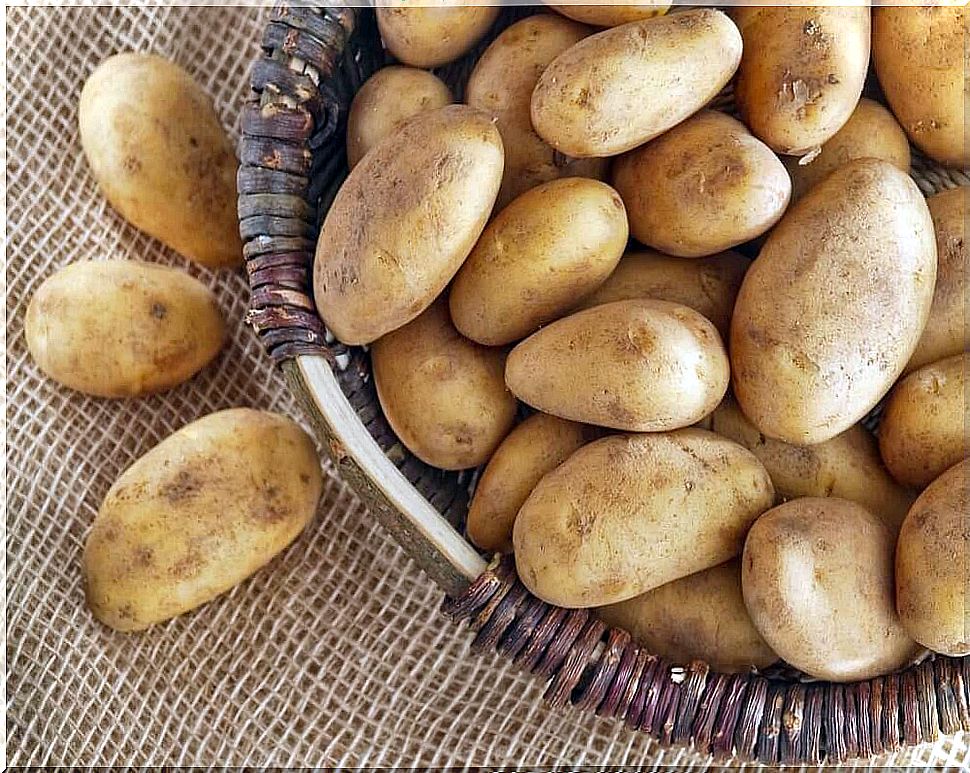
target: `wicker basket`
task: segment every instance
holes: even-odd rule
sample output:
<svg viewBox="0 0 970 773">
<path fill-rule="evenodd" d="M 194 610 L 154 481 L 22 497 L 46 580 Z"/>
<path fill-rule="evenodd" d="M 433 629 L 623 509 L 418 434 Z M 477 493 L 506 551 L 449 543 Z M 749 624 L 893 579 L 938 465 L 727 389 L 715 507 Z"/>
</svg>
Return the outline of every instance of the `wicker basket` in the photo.
<svg viewBox="0 0 970 773">
<path fill-rule="evenodd" d="M 448 595 L 444 611 L 455 619 L 470 619 L 477 646 L 495 648 L 548 683 L 546 699 L 555 706 L 570 704 L 622 721 L 669 744 L 691 744 L 698 752 L 767 763 L 810 763 L 871 756 L 970 728 L 970 658 L 936 657 L 896 674 L 849 685 L 803 681 L 790 671 L 731 675 L 712 672 L 705 663 L 671 664 L 637 647 L 626 632 L 606 626 L 586 611 L 555 608 L 532 596 L 516 578 L 513 563 L 506 559 L 488 564 L 461 535 L 471 473 L 448 473 L 422 464 L 397 441 L 380 410 L 365 350 L 340 344 L 324 328 L 311 299 L 311 270 L 318 225 L 347 173 L 344 131 L 349 102 L 364 80 L 386 61 L 372 9 L 282 7 L 275 10 L 263 34 L 264 55 L 253 65 L 253 99 L 245 109 L 239 178 L 239 214 L 252 293 L 250 320 L 301 400 L 335 464 L 388 530 Z M 970 183 L 966 175 L 926 165 L 916 154 L 913 174 L 926 194 Z M 464 81 L 487 40 L 462 60 L 437 71 L 460 100 Z M 489 38 L 513 21 L 535 11 L 522 8 L 504 9 Z"/>
</svg>

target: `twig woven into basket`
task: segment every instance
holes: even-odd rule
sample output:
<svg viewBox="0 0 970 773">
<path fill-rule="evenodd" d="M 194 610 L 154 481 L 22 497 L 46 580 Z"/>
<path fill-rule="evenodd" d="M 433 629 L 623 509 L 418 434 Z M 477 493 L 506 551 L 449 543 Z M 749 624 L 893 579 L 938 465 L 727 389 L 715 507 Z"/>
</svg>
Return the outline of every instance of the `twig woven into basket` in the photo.
<svg viewBox="0 0 970 773">
<path fill-rule="evenodd" d="M 347 450 L 342 428 L 316 414 L 305 374 L 295 363 L 323 359 L 357 422 L 416 490 L 452 526 L 461 527 L 467 506 L 470 473 L 447 473 L 420 462 L 400 444 L 380 411 L 366 350 L 341 345 L 325 330 L 312 301 L 312 260 L 320 222 L 347 173 L 344 123 L 353 94 L 385 60 L 372 9 L 285 7 L 276 8 L 262 38 L 264 54 L 253 66 L 253 98 L 245 111 L 238 183 L 240 224 L 252 292 L 249 319 L 301 398 L 339 469 L 394 536 L 449 595 L 444 611 L 456 620 L 468 620 L 476 632 L 475 647 L 493 648 L 548 683 L 546 699 L 555 706 L 571 705 L 622 721 L 669 744 L 691 744 L 698 752 L 768 763 L 812 763 L 870 756 L 970 728 L 970 658 L 934 657 L 899 673 L 849 685 L 802 681 L 789 671 L 743 674 L 713 673 L 705 663 L 671 664 L 639 648 L 625 631 L 609 627 L 585 610 L 566 610 L 549 605 L 530 594 L 515 575 L 514 563 L 505 558 L 486 567 L 476 556 L 463 573 L 436 554 L 433 542 L 415 528 L 359 460 Z M 490 36 L 465 58 L 437 71 L 459 99 L 471 67 L 486 43 L 511 22 L 535 11 L 521 7 L 504 9 Z M 914 177 L 926 195 L 970 182 L 965 172 L 939 169 L 914 153 Z M 727 92 L 718 106 L 731 101 Z"/>
</svg>

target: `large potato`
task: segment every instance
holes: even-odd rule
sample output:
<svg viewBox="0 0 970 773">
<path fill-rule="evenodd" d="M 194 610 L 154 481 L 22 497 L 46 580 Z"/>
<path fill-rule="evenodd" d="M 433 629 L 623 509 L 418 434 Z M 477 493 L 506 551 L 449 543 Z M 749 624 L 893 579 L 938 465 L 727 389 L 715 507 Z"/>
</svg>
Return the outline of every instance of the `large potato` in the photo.
<svg viewBox="0 0 970 773">
<path fill-rule="evenodd" d="M 182 428 L 140 458 L 118 478 L 106 495 L 85 545 L 83 561 L 88 603 L 97 619 L 122 632 L 139 630 L 191 610 L 236 585 L 269 561 L 301 532 L 312 517 L 323 487 L 320 466 L 313 442 L 293 421 L 278 415 L 247 409 L 231 409 L 206 416 Z"/>
<path fill-rule="evenodd" d="M 102 193 L 126 220 L 188 258 L 209 267 L 234 266 L 242 262 L 242 248 L 237 217 L 236 173 L 237 161 L 230 140 L 223 129 L 210 99 L 186 71 L 159 56 L 136 53 L 115 54 L 100 64 L 85 82 L 80 98 L 79 123 L 81 145 Z"/>
<path fill-rule="evenodd" d="M 894 606 L 893 573 L 894 534 L 884 523 L 858 504 L 835 498 L 802 498 L 780 505 L 759 518 L 746 536 L 742 561 L 742 584 L 745 603 L 755 625 L 771 648 L 790 664 L 812 676 L 831 681 L 844 682 L 868 679 L 896 670 L 910 662 L 920 650 L 901 625 Z"/>
<path fill-rule="evenodd" d="M 610 156 L 628 151 L 665 132 L 703 107 L 729 82 L 741 58 L 741 38 L 736 27 L 722 12 L 712 9 L 698 9 L 614 27 L 584 39 L 556 58 L 543 72 L 532 96 L 531 115 L 536 131 L 545 141 L 566 155 L 579 157 Z"/>
<path fill-rule="evenodd" d="M 442 298 L 412 322 L 376 341 L 371 350 L 373 373 L 379 399 L 385 416 L 398 437 L 418 458 L 435 467 L 454 470 L 475 467 L 486 462 L 513 425 L 517 406 L 515 399 L 505 387 L 503 376 L 506 355 L 503 350 L 483 347 L 464 338 L 457 332 L 450 321 L 446 302 Z"/>
<path fill-rule="evenodd" d="M 378 27 L 385 46 L 392 55 L 405 64 L 422 68 L 432 68 L 451 62 L 469 51 L 488 31 L 498 16 L 501 7 L 495 6 L 474 6 L 446 5 L 438 7 L 427 7 L 415 2 L 404 0 L 393 7 L 379 7 L 376 11 Z"/>
<path fill-rule="evenodd" d="M 582 448 L 542 480 L 523 505 L 514 523 L 513 540 L 518 575 L 529 590 L 549 603 L 567 607 L 601 606 L 629 599 L 664 584 L 723 562 L 739 554 L 747 531 L 758 515 L 771 506 L 774 494 L 767 472 L 752 454 L 736 444 L 702 429 L 683 429 L 675 432 L 605 437 Z"/>
<path fill-rule="evenodd" d="M 581 311 L 545 327 L 515 347 L 509 355 L 506 367 L 506 383 L 516 396 L 541 411 L 572 420 L 628 431 L 663 431 L 691 425 L 715 408 L 729 386 L 729 365 L 721 339 L 711 323 L 694 310 L 682 305 L 658 300 L 644 299 L 616 302 Z"/>
<path fill-rule="evenodd" d="M 551 181 L 520 195 L 489 224 L 455 278 L 450 295 L 451 317 L 460 332 L 481 344 L 502 345 L 522 339 L 546 323 L 559 318 L 605 281 L 620 260 L 628 239 L 627 217 L 620 196 L 607 184 L 577 177 Z"/>
<path fill-rule="evenodd" d="M 597 615 L 608 624 L 626 629 L 635 640 L 650 652 L 675 663 L 686 664 L 694 660 L 705 660 L 713 669 L 723 672 L 744 672 L 754 668 L 765 668 L 779 659 L 755 629 L 745 606 L 741 589 L 740 561 L 733 559 L 727 562 L 666 584 L 631 599 L 597 609 Z"/>
<path fill-rule="evenodd" d="M 970 559 L 970 525 L 967 515 L 970 510 L 970 461 L 965 459 L 944 473 L 921 494 L 903 524 L 896 547 L 896 605 L 903 625 L 908 633 L 921 644 L 937 652 L 952 656 L 970 656 L 970 600 L 968 590 L 968 563 Z"/>
<path fill-rule="evenodd" d="M 414 319 L 443 291 L 473 247 L 487 222 L 502 178 L 503 150 L 500 135 L 486 114 L 466 106 L 454 105 L 414 116 L 376 146 L 350 173 L 326 215 L 317 245 L 314 266 L 314 290 L 317 309 L 326 324 L 338 339 L 347 344 L 367 344 Z"/>
<path fill-rule="evenodd" d="M 585 5 L 551 5 L 555 10 L 567 17 L 586 24 L 604 27 L 611 27 L 652 18 L 666 13 L 670 6 L 670 2 L 659 2 L 655 3 L 618 5 L 601 3 Z"/>
<path fill-rule="evenodd" d="M 187 274 L 171 268 L 134 261 L 84 261 L 69 265 L 48 278 L 38 289 L 28 305 L 25 320 L 25 332 L 28 348 L 36 364 L 52 379 L 73 389 L 100 397 L 130 397 L 166 390 L 190 378 L 215 357 L 225 341 L 225 324 L 214 295 L 208 288 Z"/>
<path fill-rule="evenodd" d="M 970 47 L 966 47 L 967 15 L 965 6 L 930 6 L 923 7 L 881 7 L 874 9 L 872 43 L 874 65 L 880 84 L 893 111 L 912 142 L 932 158 L 944 164 L 961 167 L 970 166 L 970 153 L 966 139 L 966 103 L 970 90 L 967 73 L 970 68 Z"/>
<path fill-rule="evenodd" d="M 968 370 L 970 366 L 970 354 L 963 353 L 922 367 L 898 383 L 890 394 L 883 413 L 879 429 L 879 444 L 882 457 L 893 476 L 901 483 L 921 488 L 926 486 L 955 463 L 967 457 L 970 426 L 970 395 L 968 391 Z"/>
<path fill-rule="evenodd" d="M 755 238 L 769 229 L 780 219 L 788 204 L 791 192 L 791 182 L 783 164 L 769 148 L 749 133 L 743 124 L 722 112 L 704 110 L 649 143 L 618 158 L 613 167 L 612 181 L 626 205 L 632 235 L 642 243 L 669 254 L 682 257 L 696 257 L 711 255 Z"/>
<path fill-rule="evenodd" d="M 803 155 L 823 145 L 848 121 L 860 98 L 868 67 L 870 46 L 870 11 L 869 7 L 795 6 L 737 8 L 732 12 L 744 40 L 744 51 L 735 85 L 735 98 L 741 117 L 754 134 L 780 154 Z"/>
<path fill-rule="evenodd" d="M 863 418 L 889 389 L 912 354 L 928 315 L 936 276 L 936 247 L 929 212 L 922 195 L 910 177 L 883 160 L 863 159 L 839 168 L 792 206 L 770 236 L 745 277 L 737 299 L 731 330 L 732 373 L 736 396 L 746 416 L 765 435 L 799 445 L 817 444 L 838 435 Z"/>
</svg>

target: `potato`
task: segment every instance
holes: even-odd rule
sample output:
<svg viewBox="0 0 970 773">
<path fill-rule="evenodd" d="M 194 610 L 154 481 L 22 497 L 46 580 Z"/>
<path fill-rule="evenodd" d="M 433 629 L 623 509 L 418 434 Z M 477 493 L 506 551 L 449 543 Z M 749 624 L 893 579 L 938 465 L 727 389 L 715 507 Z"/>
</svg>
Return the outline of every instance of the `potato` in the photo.
<svg viewBox="0 0 970 773">
<path fill-rule="evenodd" d="M 573 159 L 562 155 L 541 139 L 532 126 L 530 110 L 532 94 L 539 77 L 547 65 L 561 53 L 591 33 L 592 29 L 549 13 L 528 17 L 509 26 L 489 45 L 476 64 L 467 84 L 465 98 L 467 103 L 492 115 L 502 136 L 505 153 L 505 168 L 502 185 L 496 203 L 497 210 L 503 208 L 516 197 L 539 184 L 563 177 L 583 177 L 601 179 L 607 174 L 607 159 Z"/>
<path fill-rule="evenodd" d="M 637 642 L 650 652 L 674 663 L 685 664 L 695 660 L 705 660 L 714 670 L 731 673 L 748 671 L 752 668 L 764 668 L 779 660 L 754 627 L 745 608 L 741 588 L 740 563 L 736 558 L 727 562 L 666 584 L 628 600 L 597 609 L 596 614 L 608 624 L 627 630 Z"/>
<path fill-rule="evenodd" d="M 910 148 L 906 136 L 890 111 L 873 100 L 862 98 L 845 124 L 822 146 L 817 154 L 811 154 L 800 157 L 786 156 L 783 160 L 792 180 L 792 199 L 796 200 L 835 169 L 853 160 L 869 157 L 883 159 L 906 173 L 910 168 Z"/>
<path fill-rule="evenodd" d="M 119 631 L 136 631 L 194 609 L 246 579 L 292 542 L 312 518 L 323 487 L 320 466 L 313 442 L 293 421 L 275 414 L 248 409 L 233 409 L 211 414 L 183 427 L 140 458 L 111 486 L 96 517 L 84 549 L 83 562 L 88 605 L 98 620 Z"/>
<path fill-rule="evenodd" d="M 880 7 L 873 10 L 872 54 L 876 73 L 889 105 L 912 142 L 931 158 L 943 164 L 959 167 L 970 166 L 970 154 L 965 136 L 966 102 L 970 89 L 966 74 L 970 67 L 970 50 L 965 45 L 967 30 L 966 7 L 927 6 L 923 7 Z"/>
<path fill-rule="evenodd" d="M 467 531 L 472 542 L 483 550 L 511 552 L 513 524 L 518 511 L 542 477 L 567 459 L 574 451 L 602 434 L 597 428 L 538 413 L 525 420 L 509 434 L 495 452 L 478 481 L 468 510 Z"/>
<path fill-rule="evenodd" d="M 735 8 L 732 14 L 743 36 L 744 51 L 735 85 L 735 101 L 741 117 L 755 135 L 777 152 L 800 156 L 820 147 L 837 133 L 850 118 L 859 100 L 867 73 L 870 47 L 870 11 L 869 7 L 799 6 Z"/>
<path fill-rule="evenodd" d="M 409 67 L 391 66 L 379 70 L 364 83 L 353 99 L 347 121 L 347 156 L 349 167 L 353 168 L 370 149 L 400 126 L 405 120 L 419 113 L 440 108 L 452 103 L 452 96 L 447 86 L 436 76 L 426 71 Z"/>
<path fill-rule="evenodd" d="M 720 337 L 711 323 L 687 306 L 664 301 L 640 299 L 607 304 L 573 314 L 538 331 L 513 349 L 506 364 L 506 384 L 518 398 L 539 410 L 564 418 L 627 431 L 663 431 L 691 425 L 715 408 L 727 390 L 730 367 Z"/>
<path fill-rule="evenodd" d="M 314 266 L 314 293 L 319 314 L 338 340 L 352 345 L 369 343 L 415 319 L 443 291 L 470 252 L 486 224 L 502 178 L 503 150 L 500 135 L 485 113 L 463 105 L 454 105 L 414 116 L 376 146 L 350 173 L 327 213 L 317 245 Z"/>
<path fill-rule="evenodd" d="M 612 181 L 627 207 L 631 233 L 640 242 L 672 255 L 686 257 L 711 255 L 755 238 L 769 229 L 780 219 L 788 204 L 791 192 L 791 182 L 783 165 L 771 150 L 748 132 L 744 125 L 724 113 L 705 109 L 649 143 L 618 158 L 613 167 Z"/>
<path fill-rule="evenodd" d="M 626 600 L 664 584 L 723 562 L 740 554 L 745 534 L 757 516 L 771 506 L 774 495 L 767 472 L 752 454 L 736 444 L 698 428 L 666 433 L 610 436 L 581 448 L 539 482 L 514 521 L 513 540 L 518 575 L 530 591 L 549 603 L 567 607 L 601 606 Z"/>
<path fill-rule="evenodd" d="M 490 223 L 455 278 L 450 295 L 451 316 L 460 333 L 484 345 L 501 345 L 520 340 L 548 322 L 557 319 L 605 281 L 619 261 L 629 239 L 626 212 L 618 194 L 607 184 L 577 177 L 551 181 L 520 195 Z"/>
<path fill-rule="evenodd" d="M 500 10 L 499 6 L 463 6 L 423 7 L 418 3 L 403 1 L 394 7 L 380 7 L 376 9 L 378 27 L 385 46 L 392 55 L 403 63 L 414 67 L 427 68 L 437 67 L 457 59 L 469 51 L 487 32 L 497 18 Z"/>
<path fill-rule="evenodd" d="M 929 311 L 936 275 L 936 248 L 928 208 L 914 181 L 886 161 L 863 158 L 836 170 L 795 204 L 773 230 L 744 280 L 735 305 L 730 344 L 734 392 L 744 413 L 766 436 L 800 445 L 818 444 L 843 432 L 864 417 L 887 392 L 911 356 Z"/>
<path fill-rule="evenodd" d="M 115 260 L 78 262 L 61 269 L 42 283 L 28 305 L 25 320 L 25 335 L 29 351 L 39 368 L 52 379 L 69 388 L 100 397 L 131 397 L 163 391 L 184 382 L 208 364 L 221 351 L 226 335 L 224 320 L 213 293 L 199 281 L 176 269 L 134 261 Z"/>
<path fill-rule="evenodd" d="M 449 318 L 446 301 L 438 301 L 412 322 L 376 341 L 371 350 L 373 374 L 381 407 L 394 432 L 405 446 L 421 460 L 438 468 L 453 470 L 475 467 L 486 462 L 512 427 L 517 407 L 514 397 L 506 390 L 503 380 L 504 350 L 483 347 L 464 338 L 455 330 Z"/>
<path fill-rule="evenodd" d="M 632 22 L 648 19 L 665 14 L 670 6 L 670 2 L 658 2 L 633 5 L 617 5 L 603 4 L 577 5 L 550 5 L 557 11 L 565 16 L 585 24 L 607 27 L 613 27 Z"/>
<path fill-rule="evenodd" d="M 698 111 L 720 91 L 733 76 L 741 57 L 741 38 L 736 27 L 722 12 L 712 9 L 699 9 L 632 23 L 602 31 L 577 43 L 555 59 L 541 74 L 532 97 L 531 112 L 533 125 L 540 137 L 561 152 L 573 157 L 610 156 L 628 151 L 659 135 Z"/>
<path fill-rule="evenodd" d="M 956 657 L 970 655 L 970 602 L 968 598 L 967 569 L 970 558 L 970 528 L 967 518 L 970 507 L 970 461 L 965 459 L 945 472 L 921 494 L 903 524 L 896 549 L 896 604 L 901 621 L 908 634 L 921 644 L 937 652 Z"/>
<path fill-rule="evenodd" d="M 237 216 L 236 172 L 238 166 L 233 146 L 220 123 L 211 101 L 187 72 L 157 55 L 125 52 L 106 59 L 91 73 L 82 90 L 79 108 L 80 142 L 101 192 L 126 220 L 187 258 L 210 267 L 238 266 L 242 261 L 242 247 Z"/>
<path fill-rule="evenodd" d="M 896 483 L 883 466 L 875 440 L 863 426 L 855 425 L 831 439 L 812 446 L 795 445 L 765 437 L 746 419 L 733 399 L 728 396 L 712 414 L 709 429 L 740 444 L 752 452 L 763 464 L 771 477 L 776 493 L 785 500 L 803 497 L 838 497 L 861 504 L 881 519 L 896 534 L 915 496 Z"/>
<path fill-rule="evenodd" d="M 894 477 L 903 484 L 923 488 L 950 467 L 968 455 L 968 429 L 970 425 L 970 401 L 967 375 L 970 368 L 970 354 L 963 353 L 922 367 L 898 383 L 890 394 L 883 413 L 879 429 L 879 445 L 883 460 Z"/>
<path fill-rule="evenodd" d="M 895 536 L 883 522 L 860 505 L 837 498 L 801 498 L 776 507 L 757 520 L 746 538 L 742 561 L 742 584 L 744 600 L 754 624 L 770 647 L 789 664 L 817 678 L 840 683 L 872 678 L 895 670 L 912 661 L 920 649 L 902 628 L 893 603 L 893 555 Z"/>
</svg>

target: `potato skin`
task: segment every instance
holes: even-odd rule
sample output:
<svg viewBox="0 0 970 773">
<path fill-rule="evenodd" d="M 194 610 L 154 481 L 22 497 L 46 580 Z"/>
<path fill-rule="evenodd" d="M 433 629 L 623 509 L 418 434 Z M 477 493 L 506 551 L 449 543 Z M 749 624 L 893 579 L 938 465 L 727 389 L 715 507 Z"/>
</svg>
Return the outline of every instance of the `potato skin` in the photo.
<svg viewBox="0 0 970 773">
<path fill-rule="evenodd" d="M 941 475 L 921 494 L 903 524 L 896 548 L 896 602 L 902 625 L 915 640 L 936 652 L 952 656 L 970 655 L 970 639 L 968 633 L 967 564 L 970 551 L 970 525 L 966 516 L 970 509 L 970 461 L 964 459 Z"/>
<path fill-rule="evenodd" d="M 858 504 L 835 498 L 801 498 L 783 504 L 762 515 L 747 534 L 742 561 L 742 586 L 745 603 L 753 622 L 770 647 L 785 661 L 815 678 L 838 682 L 864 680 L 891 672 L 909 663 L 920 649 L 903 629 L 895 610 L 893 598 L 893 564 L 894 536 L 884 523 Z"/>
<path fill-rule="evenodd" d="M 742 119 L 755 135 L 777 152 L 801 156 L 824 144 L 847 122 L 860 98 L 869 63 L 871 19 L 869 7 L 796 6 L 737 8 L 732 13 L 744 39 L 744 51 L 735 85 L 735 101 Z"/>
<path fill-rule="evenodd" d="M 347 159 L 351 169 L 357 164 L 367 151 L 395 130 L 407 119 L 419 113 L 443 107 L 454 102 L 447 86 L 433 74 L 426 71 L 409 67 L 391 66 L 380 69 L 365 82 L 353 99 L 347 121 Z"/>
<path fill-rule="evenodd" d="M 883 460 L 894 477 L 903 484 L 923 488 L 956 463 L 968 455 L 967 431 L 970 426 L 970 399 L 967 391 L 970 354 L 960 354 L 922 367 L 898 383 L 890 394 L 883 413 L 879 429 L 879 445 Z"/>
<path fill-rule="evenodd" d="M 885 161 L 864 158 L 837 169 L 793 206 L 773 230 L 745 277 L 735 306 L 730 343 L 734 392 L 746 416 L 767 436 L 800 445 L 821 443 L 848 429 L 867 414 L 891 386 L 911 356 L 928 315 L 936 276 L 936 248 L 928 209 L 920 191 L 909 177 Z"/>
<path fill-rule="evenodd" d="M 395 433 L 409 450 L 426 463 L 442 469 L 458 470 L 485 464 L 514 423 L 517 403 L 502 381 L 506 355 L 503 350 L 483 347 L 462 337 L 451 324 L 445 300 L 440 299 L 412 322 L 376 341 L 371 348 L 373 375 L 383 412 Z"/>
<path fill-rule="evenodd" d="M 711 255 L 755 238 L 771 228 L 782 216 L 790 200 L 791 182 L 784 166 L 770 149 L 752 135 L 742 123 L 723 113 L 711 110 L 703 110 L 651 142 L 620 157 L 614 162 L 612 181 L 627 207 L 631 233 L 639 242 L 671 255 L 691 258 Z"/>
<path fill-rule="evenodd" d="M 676 432 L 610 436 L 586 445 L 542 479 L 520 510 L 512 532 L 518 575 L 531 592 L 548 602 L 566 607 L 601 606 L 629 599 L 659 586 L 726 561 L 740 553 L 746 531 L 759 514 L 771 506 L 774 494 L 767 472 L 756 458 L 737 444 L 700 429 L 683 429 Z"/>
<path fill-rule="evenodd" d="M 687 664 L 695 660 L 704 660 L 715 670 L 728 673 L 746 672 L 754 668 L 764 668 L 779 660 L 754 627 L 744 603 L 741 588 L 740 563 L 737 558 L 663 585 L 631 599 L 596 609 L 596 614 L 608 624 L 625 629 L 651 654 L 679 664 Z"/>
<path fill-rule="evenodd" d="M 582 40 L 555 59 L 541 74 L 532 97 L 531 117 L 537 133 L 557 150 L 574 157 L 597 157 L 618 155 L 660 135 L 702 108 L 731 79 L 741 58 L 741 38 L 736 27 L 722 12 L 711 9 L 699 9 L 613 27 Z M 684 69 L 683 61 L 691 61 L 691 67 Z"/>
<path fill-rule="evenodd" d="M 501 7 L 495 6 L 472 6 L 426 7 L 408 3 L 404 0 L 398 7 L 377 7 L 376 12 L 379 31 L 388 51 L 402 63 L 418 68 L 433 68 L 455 60 L 469 51 L 488 31 L 498 16 Z"/>
<path fill-rule="evenodd" d="M 669 10 L 670 4 L 659 2 L 655 4 L 622 5 L 551 5 L 557 12 L 571 19 L 587 24 L 602 27 L 611 27 L 664 15 Z"/>
<path fill-rule="evenodd" d="M 628 240 L 627 216 L 619 194 L 603 182 L 579 178 L 567 178 L 548 182 L 521 195 L 492 220 L 456 276 L 450 292 L 451 316 L 460 333 L 485 345 L 502 345 L 523 339 L 544 324 L 562 316 L 605 281 L 619 262 Z"/>
<path fill-rule="evenodd" d="M 469 254 L 485 226 L 501 182 L 503 163 L 502 139 L 486 114 L 467 106 L 453 105 L 412 117 L 378 145 L 351 171 L 326 215 L 317 245 L 314 267 L 315 302 L 323 320 L 338 339 L 349 345 L 367 344 L 413 320 L 442 292 Z"/>
<path fill-rule="evenodd" d="M 87 601 L 96 618 L 119 631 L 136 631 L 196 608 L 247 578 L 293 541 L 311 519 L 323 488 L 319 461 L 313 442 L 292 420 L 276 414 L 241 408 L 213 413 L 183 427 L 149 451 L 124 472 L 108 491 L 86 542 L 83 559 Z"/>
<path fill-rule="evenodd" d="M 213 293 L 199 281 L 176 269 L 134 261 L 79 261 L 60 270 L 42 283 L 28 305 L 25 321 L 25 334 L 29 351 L 40 369 L 59 384 L 92 395 L 112 398 L 137 396 L 163 391 L 188 380 L 216 356 L 225 342 L 225 323 Z"/>
<path fill-rule="evenodd" d="M 207 95 L 185 70 L 156 55 L 124 52 L 108 58 L 95 69 L 85 83 L 80 97 L 79 124 L 81 145 L 101 192 L 126 220 L 191 260 L 212 268 L 236 266 L 242 262 L 242 247 L 237 216 L 236 172 L 238 164 L 232 145 Z"/>
<path fill-rule="evenodd" d="M 541 411 L 573 420 L 626 431 L 663 431 L 691 425 L 712 410 L 723 397 L 729 382 L 728 360 L 720 338 L 712 324 L 695 311 L 683 305 L 648 299 L 614 302 L 576 313 L 538 331 L 513 349 L 506 364 L 506 384 L 517 397 Z"/>
</svg>

